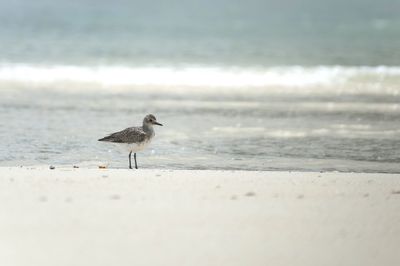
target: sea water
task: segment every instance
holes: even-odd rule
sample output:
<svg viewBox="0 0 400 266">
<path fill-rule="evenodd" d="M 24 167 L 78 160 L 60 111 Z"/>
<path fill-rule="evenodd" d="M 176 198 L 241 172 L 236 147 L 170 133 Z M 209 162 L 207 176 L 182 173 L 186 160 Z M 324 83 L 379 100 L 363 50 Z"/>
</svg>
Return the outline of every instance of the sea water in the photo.
<svg viewBox="0 0 400 266">
<path fill-rule="evenodd" d="M 223 169 L 380 172 L 400 172 L 400 39 L 400 5 L 393 1 L 280 1 L 150 1 L 27 1 L 0 1 L 0 116 L 0 166 L 53 165 L 94 167 L 105 164 L 114 168 L 127 168 L 128 154 L 96 140 L 110 133 L 140 124 L 146 114 L 153 113 L 164 126 L 155 128 L 156 136 L 149 149 L 138 154 L 139 167 L 173 169 Z"/>
</svg>

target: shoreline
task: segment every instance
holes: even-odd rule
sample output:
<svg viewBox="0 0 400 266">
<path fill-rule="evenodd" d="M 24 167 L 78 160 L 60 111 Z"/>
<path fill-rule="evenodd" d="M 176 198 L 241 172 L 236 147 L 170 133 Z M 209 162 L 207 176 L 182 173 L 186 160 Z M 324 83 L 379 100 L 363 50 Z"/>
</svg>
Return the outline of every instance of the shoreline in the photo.
<svg viewBox="0 0 400 266">
<path fill-rule="evenodd" d="M 174 172 L 220 172 L 222 173 L 227 172 L 260 173 L 289 174 L 332 174 L 365 175 L 400 175 L 400 171 L 384 171 L 374 170 L 360 171 L 348 170 L 326 169 L 319 170 L 299 169 L 269 169 L 263 170 L 241 169 L 209 168 L 211 169 L 203 168 L 174 169 L 162 168 L 148 168 L 148 165 L 143 166 L 139 165 L 139 169 L 130 169 L 126 166 L 117 167 L 108 165 L 109 163 L 100 164 L 86 164 L 82 165 L 78 164 L 37 164 L 15 165 L 0 165 L 0 171 L 6 169 L 12 170 L 17 169 L 33 170 L 34 171 L 38 170 L 43 171 L 51 170 L 52 171 L 56 170 L 64 172 L 73 171 L 80 171 L 78 170 L 87 171 L 125 171 L 132 172 L 139 171 L 147 172 L 145 171 Z"/>
<path fill-rule="evenodd" d="M 397 249 L 400 238 L 400 174 L 359 173 L 279 172 L 191 170 L 150 170 L 63 168 L 49 169 L 38 167 L 0 167 L 0 198 L 2 206 L 0 210 L 0 264 L 17 266 L 36 265 L 227 265 L 396 265 L 400 258 Z"/>
</svg>

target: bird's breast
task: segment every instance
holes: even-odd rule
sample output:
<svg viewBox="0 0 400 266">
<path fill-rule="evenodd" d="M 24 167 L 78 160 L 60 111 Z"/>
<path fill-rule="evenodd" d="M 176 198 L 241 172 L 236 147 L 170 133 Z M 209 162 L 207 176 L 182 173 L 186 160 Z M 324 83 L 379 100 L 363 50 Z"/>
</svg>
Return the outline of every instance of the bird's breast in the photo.
<svg viewBox="0 0 400 266">
<path fill-rule="evenodd" d="M 151 140 L 150 138 L 140 143 L 136 143 L 128 144 L 129 148 L 129 150 L 133 152 L 137 152 L 142 150 L 144 149 L 150 144 Z"/>
</svg>

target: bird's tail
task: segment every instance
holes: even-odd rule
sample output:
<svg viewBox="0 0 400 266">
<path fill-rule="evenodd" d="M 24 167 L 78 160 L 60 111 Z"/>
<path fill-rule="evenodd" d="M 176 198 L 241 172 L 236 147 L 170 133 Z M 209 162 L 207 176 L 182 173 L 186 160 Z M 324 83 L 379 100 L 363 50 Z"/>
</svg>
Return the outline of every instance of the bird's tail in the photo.
<svg viewBox="0 0 400 266">
<path fill-rule="evenodd" d="M 110 136 L 108 136 L 98 139 L 98 141 L 109 141 L 110 140 Z"/>
</svg>

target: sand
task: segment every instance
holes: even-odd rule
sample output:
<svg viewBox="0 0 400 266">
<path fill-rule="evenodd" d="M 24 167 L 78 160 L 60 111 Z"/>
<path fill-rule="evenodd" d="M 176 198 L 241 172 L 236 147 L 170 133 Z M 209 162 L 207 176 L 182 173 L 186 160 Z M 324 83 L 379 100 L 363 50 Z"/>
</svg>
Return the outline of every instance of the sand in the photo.
<svg viewBox="0 0 400 266">
<path fill-rule="evenodd" d="M 10 168 L 2 167 L 0 173 L 0 265 L 26 266 L 155 265 L 323 265 L 400 265 L 400 175 L 386 174 L 263 172 L 221 171 L 192 171 L 89 169 L 58 168 L 51 170 L 42 167 L 24 168 Z"/>
</svg>

